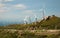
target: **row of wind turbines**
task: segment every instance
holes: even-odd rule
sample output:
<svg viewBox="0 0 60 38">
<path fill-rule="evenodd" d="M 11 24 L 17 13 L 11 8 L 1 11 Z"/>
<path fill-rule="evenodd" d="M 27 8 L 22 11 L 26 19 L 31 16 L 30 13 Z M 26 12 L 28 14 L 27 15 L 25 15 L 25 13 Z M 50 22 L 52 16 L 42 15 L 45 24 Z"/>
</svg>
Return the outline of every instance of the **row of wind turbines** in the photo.
<svg viewBox="0 0 60 38">
<path fill-rule="evenodd" d="M 31 17 L 30 16 L 26 16 L 24 19 L 24 24 L 28 24 L 31 23 Z M 45 11 L 44 7 L 42 11 L 43 19 L 45 19 Z M 37 15 L 34 15 L 34 18 L 35 24 L 38 20 Z"/>
<path fill-rule="evenodd" d="M 26 16 L 24 20 L 24 24 L 28 24 L 32 22 L 31 17 L 30 16 Z M 37 16 L 35 14 L 34 16 L 34 21 L 37 22 L 38 20 Z"/>
<path fill-rule="evenodd" d="M 45 4 L 43 4 L 41 12 L 42 12 L 42 17 L 43 19 L 47 19 L 49 17 L 45 15 L 46 13 L 46 11 Z M 24 24 L 27 24 L 31 23 L 31 19 L 30 16 L 26 16 L 24 19 Z M 36 14 L 35 16 L 34 14 L 34 20 L 35 22 L 39 21 Z M 54 14 L 55 9 L 54 9 L 49 12 L 52 12 Z M 49 10 L 50 10 L 50 9 L 49 8 Z"/>
</svg>

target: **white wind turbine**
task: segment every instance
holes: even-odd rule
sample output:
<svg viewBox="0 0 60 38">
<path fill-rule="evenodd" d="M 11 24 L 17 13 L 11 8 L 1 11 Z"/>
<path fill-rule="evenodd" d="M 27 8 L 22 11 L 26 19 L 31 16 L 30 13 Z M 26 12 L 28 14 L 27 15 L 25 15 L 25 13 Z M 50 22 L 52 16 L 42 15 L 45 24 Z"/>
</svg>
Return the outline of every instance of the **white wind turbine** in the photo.
<svg viewBox="0 0 60 38">
<path fill-rule="evenodd" d="M 24 20 L 24 24 L 27 24 L 27 17 L 25 17 Z"/>
<path fill-rule="evenodd" d="M 36 25 L 37 21 L 37 17 L 38 16 L 34 15 L 35 23 Z"/>
<path fill-rule="evenodd" d="M 43 13 L 43 19 L 45 19 L 45 5 L 43 4 L 42 15 Z"/>
<path fill-rule="evenodd" d="M 26 16 L 24 20 L 24 23 L 27 24 L 31 23 L 31 19 L 30 16 Z"/>
<path fill-rule="evenodd" d="M 35 21 L 37 21 L 37 17 L 38 16 L 34 15 Z"/>
<path fill-rule="evenodd" d="M 42 18 L 45 19 L 45 15 L 46 11 L 45 4 L 43 4 L 42 7 L 43 8 L 39 10 L 42 12 Z"/>
<path fill-rule="evenodd" d="M 28 23 L 31 23 L 31 19 L 29 15 L 28 18 Z"/>
</svg>

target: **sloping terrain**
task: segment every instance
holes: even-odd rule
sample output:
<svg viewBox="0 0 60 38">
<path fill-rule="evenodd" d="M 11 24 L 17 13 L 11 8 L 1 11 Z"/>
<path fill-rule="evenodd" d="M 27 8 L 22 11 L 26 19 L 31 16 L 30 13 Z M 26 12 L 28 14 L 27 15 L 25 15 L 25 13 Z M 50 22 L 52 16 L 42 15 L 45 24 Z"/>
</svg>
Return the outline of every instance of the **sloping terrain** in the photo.
<svg viewBox="0 0 60 38">
<path fill-rule="evenodd" d="M 13 24 L 5 26 L 0 26 L 0 38 L 60 38 L 60 17 L 58 17 L 54 15 L 52 16 L 48 16 L 48 18 L 44 19 L 39 22 L 37 22 L 39 21 L 28 24 Z"/>
<path fill-rule="evenodd" d="M 34 22 L 30 24 L 14 24 L 5 26 L 1 26 L 0 28 L 7 29 L 13 29 L 26 30 L 34 30 L 47 29 L 60 29 L 60 17 L 58 17 L 54 15 L 50 16 L 47 17 L 49 18 L 44 19 L 39 22 L 37 21 L 38 22 Z M 35 23 L 36 23 L 36 24 L 35 25 Z"/>
</svg>

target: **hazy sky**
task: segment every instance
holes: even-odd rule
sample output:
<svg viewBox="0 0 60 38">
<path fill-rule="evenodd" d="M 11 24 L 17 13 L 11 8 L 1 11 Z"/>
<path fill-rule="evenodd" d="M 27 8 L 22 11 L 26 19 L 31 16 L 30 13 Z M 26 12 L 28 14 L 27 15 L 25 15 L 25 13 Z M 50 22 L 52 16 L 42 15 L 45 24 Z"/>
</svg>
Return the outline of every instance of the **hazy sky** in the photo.
<svg viewBox="0 0 60 38">
<path fill-rule="evenodd" d="M 12 21 L 20 21 L 24 19 L 24 17 L 29 16 L 33 19 L 35 14 L 38 18 L 39 19 L 43 18 L 42 17 L 42 12 L 41 12 L 44 5 L 45 12 L 45 16 L 51 15 L 55 14 L 53 15 L 60 16 L 60 0 L 0 0 L 0 20 L 7 21 L 5 20 Z"/>
</svg>

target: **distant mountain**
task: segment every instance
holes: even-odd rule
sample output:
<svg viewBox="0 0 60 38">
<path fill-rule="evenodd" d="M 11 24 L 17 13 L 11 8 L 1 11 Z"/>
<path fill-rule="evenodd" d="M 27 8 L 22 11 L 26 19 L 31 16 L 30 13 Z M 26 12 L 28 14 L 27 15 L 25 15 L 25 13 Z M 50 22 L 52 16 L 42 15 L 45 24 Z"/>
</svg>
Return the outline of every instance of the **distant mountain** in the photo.
<svg viewBox="0 0 60 38">
<path fill-rule="evenodd" d="M 18 21 L 14 22 L 10 21 L 0 21 L 0 26 L 4 26 L 12 24 L 23 24 L 23 21 Z"/>
</svg>

